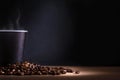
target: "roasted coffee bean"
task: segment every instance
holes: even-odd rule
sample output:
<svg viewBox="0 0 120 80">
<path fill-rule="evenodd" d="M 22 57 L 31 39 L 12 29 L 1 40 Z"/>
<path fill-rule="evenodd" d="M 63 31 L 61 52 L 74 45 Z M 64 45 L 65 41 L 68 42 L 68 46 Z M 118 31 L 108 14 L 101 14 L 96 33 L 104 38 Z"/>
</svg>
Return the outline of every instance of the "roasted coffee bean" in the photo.
<svg viewBox="0 0 120 80">
<path fill-rule="evenodd" d="M 81 72 L 79 71 L 75 71 L 75 74 L 79 74 Z"/>
<path fill-rule="evenodd" d="M 33 75 L 36 74 L 32 71 L 31 70 L 30 75 Z"/>
<path fill-rule="evenodd" d="M 48 73 L 51 75 L 55 75 L 55 71 L 52 70 Z"/>
<path fill-rule="evenodd" d="M 44 70 L 40 72 L 44 75 L 47 75 L 48 73 L 48 71 Z"/>
<path fill-rule="evenodd" d="M 38 75 L 42 75 L 41 71 L 38 71 L 37 73 Z"/>
<path fill-rule="evenodd" d="M 56 75 L 59 75 L 62 74 L 58 71 L 57 70 Z"/>
<path fill-rule="evenodd" d="M 14 72 L 9 72 L 9 75 L 12 75 L 13 73 Z"/>
<path fill-rule="evenodd" d="M 31 63 L 27 61 L 25 61 L 25 62 L 13 64 L 9 64 L 8 66 L 3 66 L 5 67 L 0 66 L 0 75 L 22 75 L 20 76 L 25 75 L 57 75 L 69 73 L 73 73 L 74 71 L 72 69 L 61 67 L 54 67 L 42 66 L 37 64 Z M 79 74 L 79 71 L 74 72 L 77 74 Z"/>
<path fill-rule="evenodd" d="M 0 71 L 0 75 L 4 75 L 6 73 L 4 71 Z"/>
<path fill-rule="evenodd" d="M 67 73 L 66 70 L 60 70 L 61 75 L 62 74 L 66 74 Z"/>
<path fill-rule="evenodd" d="M 71 69 L 66 69 L 67 72 L 72 73 L 74 71 Z"/>
<path fill-rule="evenodd" d="M 20 72 L 20 75 L 23 76 L 24 74 L 24 72 Z"/>
</svg>

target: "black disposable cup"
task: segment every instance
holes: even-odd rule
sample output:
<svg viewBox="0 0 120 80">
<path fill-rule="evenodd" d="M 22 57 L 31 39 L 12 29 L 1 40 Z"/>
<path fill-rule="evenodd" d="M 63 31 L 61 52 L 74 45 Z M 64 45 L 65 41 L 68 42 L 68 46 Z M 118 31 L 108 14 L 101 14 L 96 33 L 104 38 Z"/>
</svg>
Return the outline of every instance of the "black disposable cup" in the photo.
<svg viewBox="0 0 120 80">
<path fill-rule="evenodd" d="M 2 66 L 15 63 L 23 61 L 22 60 L 24 46 L 24 44 L 26 32 L 29 32 L 26 30 L 0 30 L 0 66 Z"/>
</svg>

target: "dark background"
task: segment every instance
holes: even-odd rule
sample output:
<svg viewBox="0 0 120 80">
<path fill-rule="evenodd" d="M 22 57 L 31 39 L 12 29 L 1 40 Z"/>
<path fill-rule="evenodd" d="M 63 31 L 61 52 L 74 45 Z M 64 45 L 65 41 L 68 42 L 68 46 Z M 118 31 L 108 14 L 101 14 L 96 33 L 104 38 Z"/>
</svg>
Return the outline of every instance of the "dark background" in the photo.
<svg viewBox="0 0 120 80">
<path fill-rule="evenodd" d="M 9 27 L 5 27 L 9 25 L 9 20 L 15 24 L 16 17 L 18 14 L 16 9 L 20 9 L 21 13 L 21 15 L 20 24 L 21 28 L 13 28 L 16 29 L 26 29 L 30 32 L 27 33 L 25 44 L 24 55 L 24 60 L 29 60 L 29 61 L 45 65 L 67 65 L 94 66 L 120 66 L 120 55 L 119 57 L 120 50 L 119 29 L 116 28 L 120 26 L 119 23 L 120 19 L 119 12 L 120 8 L 118 2 L 111 2 L 91 0 L 14 0 L 6 0 L 2 1 L 2 0 L 0 2 L 0 21 L 1 29 L 5 28 L 12 29 Z"/>
</svg>

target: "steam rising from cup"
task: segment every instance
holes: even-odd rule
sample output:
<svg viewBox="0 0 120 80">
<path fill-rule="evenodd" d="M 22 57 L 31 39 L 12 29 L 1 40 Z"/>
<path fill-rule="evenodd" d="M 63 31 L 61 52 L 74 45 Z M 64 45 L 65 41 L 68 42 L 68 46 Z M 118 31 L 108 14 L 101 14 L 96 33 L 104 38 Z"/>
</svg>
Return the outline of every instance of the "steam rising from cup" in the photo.
<svg viewBox="0 0 120 80">
<path fill-rule="evenodd" d="M 1 29 L 4 30 L 21 30 L 22 28 L 20 26 L 20 20 L 21 16 L 20 9 L 18 7 L 15 11 L 14 9 L 11 15 L 11 13 L 7 13 L 9 14 L 5 16 L 8 16 L 6 20 L 7 21 L 7 25 L 6 22 L 5 23 L 2 27 Z"/>
<path fill-rule="evenodd" d="M 16 24 L 15 27 L 19 29 L 20 25 L 19 23 L 20 19 L 21 14 L 20 16 L 20 10 L 18 8 L 18 16 L 16 20 Z"/>
</svg>

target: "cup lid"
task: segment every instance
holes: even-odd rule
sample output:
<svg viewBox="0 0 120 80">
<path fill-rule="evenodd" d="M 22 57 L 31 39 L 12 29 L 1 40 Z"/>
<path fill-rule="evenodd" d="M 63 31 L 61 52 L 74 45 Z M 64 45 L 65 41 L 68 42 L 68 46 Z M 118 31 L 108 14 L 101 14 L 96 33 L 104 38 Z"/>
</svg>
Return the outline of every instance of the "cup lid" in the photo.
<svg viewBox="0 0 120 80">
<path fill-rule="evenodd" d="M 26 30 L 0 30 L 0 32 L 29 32 Z"/>
</svg>

